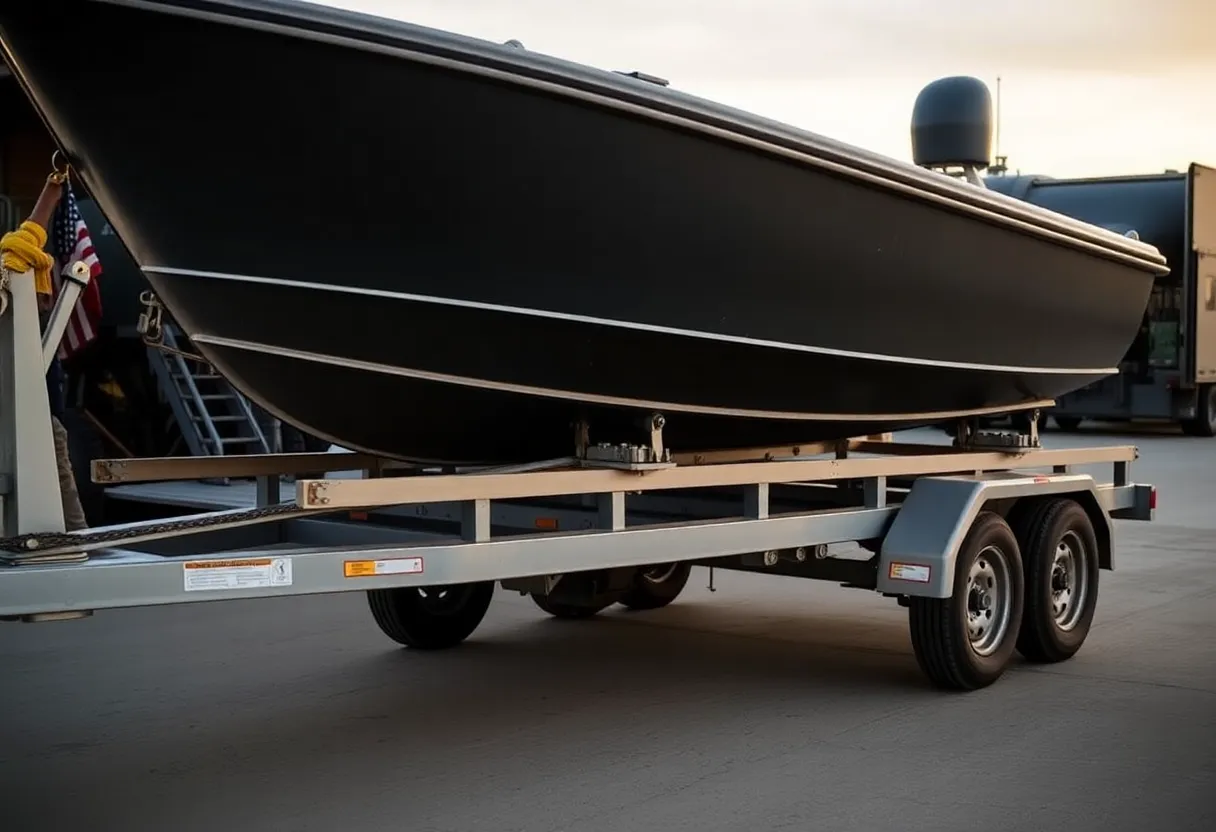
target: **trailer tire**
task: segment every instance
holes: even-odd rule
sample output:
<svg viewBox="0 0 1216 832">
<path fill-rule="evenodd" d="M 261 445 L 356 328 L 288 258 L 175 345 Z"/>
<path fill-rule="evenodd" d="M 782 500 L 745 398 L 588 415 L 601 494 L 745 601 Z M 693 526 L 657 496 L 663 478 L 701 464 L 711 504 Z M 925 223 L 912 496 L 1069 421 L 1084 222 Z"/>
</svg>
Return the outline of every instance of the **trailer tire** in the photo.
<svg viewBox="0 0 1216 832">
<path fill-rule="evenodd" d="M 538 608 L 555 618 L 571 620 L 589 618 L 599 614 L 611 604 L 601 604 L 587 605 L 556 601 L 551 600 L 548 596 L 539 594 L 531 594 L 531 598 Z"/>
<path fill-rule="evenodd" d="M 1191 436 L 1208 438 L 1216 437 L 1216 384 L 1204 385 L 1198 392 L 1197 399 L 1197 412 L 1195 418 L 1182 421 L 1181 426 L 1184 433 Z"/>
<path fill-rule="evenodd" d="M 1096 608 L 1100 566 L 1096 533 L 1087 512 L 1072 498 L 1054 498 L 1041 501 L 1019 519 L 1016 532 L 1021 549 L 1026 590 L 1025 608 L 1017 642 L 1018 651 L 1030 662 L 1053 663 L 1069 659 L 1079 650 L 1088 635 Z"/>
<path fill-rule="evenodd" d="M 910 635 L 919 666 L 934 685 L 951 690 L 975 690 L 992 684 L 1004 673 L 1013 655 L 1023 612 L 1024 592 L 1022 565 L 1017 539 L 1006 521 L 994 512 L 981 510 L 962 542 L 956 559 L 952 595 L 948 598 L 910 597 L 909 602 Z"/>
<path fill-rule="evenodd" d="M 493 596 L 495 584 L 491 581 L 444 586 L 391 588 L 370 590 L 366 593 L 374 621 L 388 637 L 407 647 L 422 650 L 446 649 L 458 645 L 474 632 L 484 618 Z"/>
<path fill-rule="evenodd" d="M 1074 416 L 1054 415 L 1053 419 L 1058 429 L 1064 432 L 1074 432 L 1078 431 L 1082 423 L 1082 418 Z"/>
<path fill-rule="evenodd" d="M 638 570 L 631 586 L 618 602 L 631 610 L 638 611 L 658 609 L 666 606 L 675 600 L 685 588 L 691 572 L 691 564 L 684 562 L 661 564 Z"/>
</svg>

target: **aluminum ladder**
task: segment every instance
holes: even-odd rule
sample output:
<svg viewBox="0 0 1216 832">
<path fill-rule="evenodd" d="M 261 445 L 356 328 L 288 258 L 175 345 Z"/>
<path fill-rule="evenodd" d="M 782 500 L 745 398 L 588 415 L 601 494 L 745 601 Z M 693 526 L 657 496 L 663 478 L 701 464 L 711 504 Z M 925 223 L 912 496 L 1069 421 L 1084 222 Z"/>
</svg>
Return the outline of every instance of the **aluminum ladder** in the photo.
<svg viewBox="0 0 1216 832">
<path fill-rule="evenodd" d="M 189 340 L 167 321 L 162 324 L 163 344 L 168 350 L 149 345 L 149 359 L 161 390 L 170 407 L 181 434 L 191 454 L 197 456 L 211 456 L 256 453 L 271 453 L 271 446 L 248 400 L 209 365 L 181 354 L 190 352 Z"/>
</svg>

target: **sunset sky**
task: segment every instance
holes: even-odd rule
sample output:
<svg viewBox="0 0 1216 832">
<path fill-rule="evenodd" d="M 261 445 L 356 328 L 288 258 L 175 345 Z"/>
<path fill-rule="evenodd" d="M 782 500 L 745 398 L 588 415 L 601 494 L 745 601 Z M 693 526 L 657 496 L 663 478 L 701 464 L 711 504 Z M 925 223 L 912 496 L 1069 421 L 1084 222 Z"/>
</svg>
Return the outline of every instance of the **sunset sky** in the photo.
<svg viewBox="0 0 1216 832">
<path fill-rule="evenodd" d="M 1216 0 L 1019 0 L 1011 3 L 977 0 L 503 0 L 324 0 L 326 5 L 355 9 L 500 42 L 514 37 L 533 50 L 607 69 L 641 70 L 669 79 L 673 87 L 905 160 L 910 160 L 909 119 L 914 97 L 924 84 L 942 75 L 967 74 L 983 78 L 996 94 L 996 76 L 1002 76 L 1000 149 L 1013 169 L 1059 176 L 1152 172 L 1197 161 L 1216 165 L 1216 107 L 1211 104 L 1216 83 Z"/>
</svg>

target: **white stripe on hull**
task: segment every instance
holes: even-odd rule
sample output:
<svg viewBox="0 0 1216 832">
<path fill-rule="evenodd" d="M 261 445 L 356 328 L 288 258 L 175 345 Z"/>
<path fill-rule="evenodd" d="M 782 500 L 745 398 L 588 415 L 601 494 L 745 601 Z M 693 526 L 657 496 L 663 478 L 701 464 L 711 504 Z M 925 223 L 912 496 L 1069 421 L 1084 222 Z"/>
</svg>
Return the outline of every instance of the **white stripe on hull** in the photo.
<svg viewBox="0 0 1216 832">
<path fill-rule="evenodd" d="M 375 289 L 274 277 L 242 275 L 150 265 L 141 267 L 144 272 L 171 277 L 193 277 L 297 288 L 314 291 L 356 295 L 409 302 L 441 305 L 611 327 L 779 350 L 815 354 L 839 358 L 900 365 L 1008 374 L 1076 375 L 1107 376 L 1117 373 L 1117 368 L 1076 368 L 999 365 L 897 356 L 781 342 L 730 335 L 682 329 L 638 322 L 607 319 L 590 316 L 424 295 L 381 289 Z"/>
<path fill-rule="evenodd" d="M 369 372 L 507 393 L 566 400 L 605 406 L 741 418 L 817 422 L 909 422 L 922 420 L 931 421 L 1004 413 L 1025 406 L 1049 407 L 1051 400 L 974 409 L 903 413 L 827 413 L 727 408 L 599 395 L 558 389 L 505 383 L 413 369 L 386 364 L 346 358 L 249 341 L 202 334 L 191 335 L 191 341 L 199 345 L 234 349 Z"/>
</svg>

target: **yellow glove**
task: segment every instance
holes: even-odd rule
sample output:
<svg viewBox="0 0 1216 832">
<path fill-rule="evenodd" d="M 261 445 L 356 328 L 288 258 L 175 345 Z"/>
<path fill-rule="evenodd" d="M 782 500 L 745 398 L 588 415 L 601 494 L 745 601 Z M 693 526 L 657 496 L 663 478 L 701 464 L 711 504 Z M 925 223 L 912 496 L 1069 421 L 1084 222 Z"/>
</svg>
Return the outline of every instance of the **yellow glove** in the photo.
<svg viewBox="0 0 1216 832">
<path fill-rule="evenodd" d="M 4 268 L 11 272 L 18 273 L 34 270 L 36 292 L 48 296 L 52 294 L 52 284 L 50 270 L 54 264 L 53 257 L 43 250 L 47 240 L 47 233 L 39 224 L 26 220 L 17 230 L 7 233 L 0 240 L 0 252 Z"/>
</svg>

